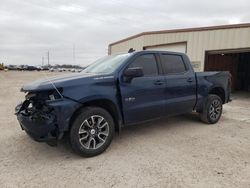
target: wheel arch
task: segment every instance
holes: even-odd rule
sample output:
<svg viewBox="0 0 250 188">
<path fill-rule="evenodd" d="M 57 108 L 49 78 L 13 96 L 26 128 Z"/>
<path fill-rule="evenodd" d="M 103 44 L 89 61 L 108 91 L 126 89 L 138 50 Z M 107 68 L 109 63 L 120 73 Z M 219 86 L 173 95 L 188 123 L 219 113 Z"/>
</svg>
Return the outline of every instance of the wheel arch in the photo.
<svg viewBox="0 0 250 188">
<path fill-rule="evenodd" d="M 94 99 L 87 101 L 83 103 L 82 104 L 78 109 L 76 109 L 72 116 L 71 116 L 68 130 L 70 130 L 72 124 L 74 120 L 83 108 L 92 106 L 99 107 L 100 107 L 108 111 L 112 117 L 114 121 L 115 125 L 115 131 L 119 133 L 120 133 L 121 130 L 122 120 L 121 114 L 118 107 L 117 106 L 114 102 L 108 99 L 102 98 L 98 99 Z"/>
<path fill-rule="evenodd" d="M 225 90 L 221 87 L 214 87 L 211 89 L 210 90 L 208 94 L 214 94 L 220 97 L 224 105 L 225 101 L 226 103 L 226 99 Z"/>
</svg>

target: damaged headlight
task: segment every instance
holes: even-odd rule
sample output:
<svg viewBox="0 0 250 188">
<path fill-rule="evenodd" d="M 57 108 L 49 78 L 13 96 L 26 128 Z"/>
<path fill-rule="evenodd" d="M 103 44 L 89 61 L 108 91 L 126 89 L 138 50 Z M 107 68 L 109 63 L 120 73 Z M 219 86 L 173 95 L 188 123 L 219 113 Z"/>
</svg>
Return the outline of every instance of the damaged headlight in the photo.
<svg viewBox="0 0 250 188">
<path fill-rule="evenodd" d="M 62 98 L 62 94 L 63 90 L 59 88 L 60 89 L 57 89 L 42 91 L 29 92 L 25 97 L 26 100 L 16 108 L 15 113 L 18 114 L 21 112 L 26 115 L 33 115 L 33 116 L 38 113 L 38 114 L 49 113 L 53 111 L 53 108 L 49 106 L 46 102 L 47 101 L 54 101 Z"/>
<path fill-rule="evenodd" d="M 62 97 L 62 95 L 63 89 L 61 88 L 57 89 L 56 91 L 56 89 L 43 91 L 31 92 L 30 92 L 25 96 L 26 100 L 29 100 L 35 102 L 41 101 L 39 102 L 46 101 L 53 101 L 59 99 L 63 98 Z"/>
<path fill-rule="evenodd" d="M 51 94 L 50 96 L 49 94 L 49 99 L 52 101 L 56 100 L 55 95 Z"/>
<path fill-rule="evenodd" d="M 25 97 L 26 100 L 28 100 L 32 98 L 36 97 L 36 93 L 28 93 Z"/>
<path fill-rule="evenodd" d="M 47 100 L 49 101 L 53 101 L 59 99 L 60 99 L 62 98 L 62 94 L 63 90 L 64 89 L 60 88 L 56 90 L 52 90 L 48 91 L 48 99 Z"/>
</svg>

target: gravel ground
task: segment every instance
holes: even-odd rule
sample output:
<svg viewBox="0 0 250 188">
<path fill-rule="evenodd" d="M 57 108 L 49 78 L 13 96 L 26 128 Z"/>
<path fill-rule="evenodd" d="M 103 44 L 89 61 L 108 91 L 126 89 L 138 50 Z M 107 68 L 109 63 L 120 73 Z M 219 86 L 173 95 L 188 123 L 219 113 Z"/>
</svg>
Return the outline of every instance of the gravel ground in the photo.
<svg viewBox="0 0 250 188">
<path fill-rule="evenodd" d="M 23 84 L 44 76 L 42 72 L 9 72 L 0 72 L 0 183 L 1 187 L 125 187 L 245 187 L 250 187 L 250 94 L 235 94 L 233 102 L 224 105 L 224 112 L 220 122 L 215 125 L 207 125 L 200 122 L 195 114 L 193 114 L 160 120 L 150 123 L 124 128 L 120 136 L 116 135 L 110 147 L 102 154 L 93 158 L 81 158 L 72 152 L 66 139 L 62 140 L 57 147 L 51 147 L 43 143 L 38 143 L 32 140 L 21 130 L 16 118 L 13 114 L 15 105 L 24 99 L 24 94 L 18 91 Z M 46 73 L 52 75 L 62 73 Z"/>
</svg>

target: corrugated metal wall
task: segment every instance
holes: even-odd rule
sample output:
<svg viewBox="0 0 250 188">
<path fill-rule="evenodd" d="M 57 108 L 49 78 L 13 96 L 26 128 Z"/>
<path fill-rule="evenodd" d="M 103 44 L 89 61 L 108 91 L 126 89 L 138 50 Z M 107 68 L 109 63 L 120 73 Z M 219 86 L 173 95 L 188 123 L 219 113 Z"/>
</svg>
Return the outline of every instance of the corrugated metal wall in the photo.
<svg viewBox="0 0 250 188">
<path fill-rule="evenodd" d="M 236 28 L 215 30 L 199 31 L 184 32 L 156 34 L 152 34 L 140 36 L 120 43 L 116 44 L 110 46 L 110 53 L 113 54 L 124 52 L 127 52 L 129 48 L 133 48 L 136 50 L 143 50 L 143 47 L 164 44 L 183 42 L 187 42 L 187 54 L 190 58 L 192 62 L 195 69 L 198 70 L 204 70 L 205 51 L 216 50 L 232 49 L 245 48 L 250 48 L 250 27 L 248 28 Z"/>
</svg>

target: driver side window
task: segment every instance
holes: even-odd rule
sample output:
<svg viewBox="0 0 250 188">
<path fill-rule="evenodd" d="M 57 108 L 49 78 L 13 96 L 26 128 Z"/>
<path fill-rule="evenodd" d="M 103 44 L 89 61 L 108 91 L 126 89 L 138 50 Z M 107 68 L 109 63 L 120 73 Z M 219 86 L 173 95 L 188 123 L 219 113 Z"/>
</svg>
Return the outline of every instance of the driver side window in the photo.
<svg viewBox="0 0 250 188">
<path fill-rule="evenodd" d="M 138 57 L 130 64 L 128 68 L 133 68 L 138 67 L 142 68 L 144 75 L 145 76 L 151 76 L 158 75 L 158 71 L 157 64 L 155 57 L 153 54 L 144 54 L 146 55 L 142 55 Z"/>
</svg>

